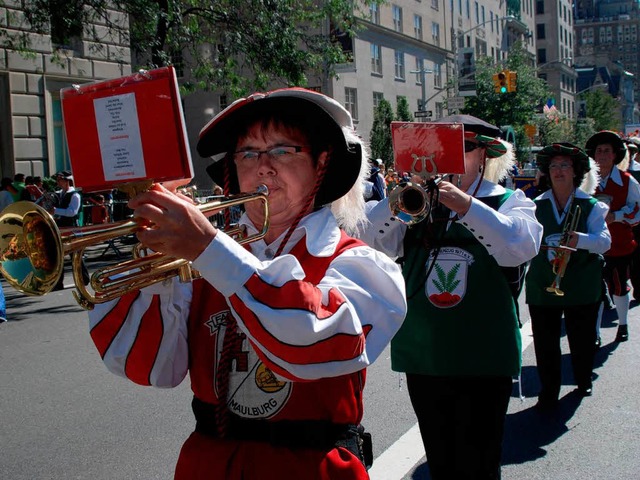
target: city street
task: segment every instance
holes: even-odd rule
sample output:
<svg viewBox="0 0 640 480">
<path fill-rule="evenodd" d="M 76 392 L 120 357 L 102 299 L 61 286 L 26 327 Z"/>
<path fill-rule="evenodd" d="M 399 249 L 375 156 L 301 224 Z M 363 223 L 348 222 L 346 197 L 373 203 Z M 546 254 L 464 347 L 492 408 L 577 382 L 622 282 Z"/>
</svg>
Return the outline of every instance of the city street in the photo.
<svg viewBox="0 0 640 480">
<path fill-rule="evenodd" d="M 176 389 L 161 390 L 136 386 L 109 373 L 103 365 L 89 337 L 86 314 L 73 300 L 70 288 L 41 297 L 26 297 L 19 294 L 3 281 L 10 322 L 0 325 L 0 446 L 0 478 L 10 480 L 44 480 L 89 479 L 93 480 L 170 479 L 182 443 L 193 428 L 188 380 Z M 593 396 L 580 400 L 573 393 L 568 354 L 564 356 L 565 371 L 560 412 L 555 415 L 542 415 L 533 410 L 538 386 L 526 306 L 522 305 L 524 360 L 522 379 L 523 401 L 518 398 L 518 384 L 514 382 L 514 394 L 510 405 L 503 460 L 503 479 L 523 480 L 550 479 L 558 480 L 591 479 L 633 480 L 638 478 L 640 459 L 636 451 L 640 430 L 640 308 L 634 301 L 630 313 L 630 341 L 620 344 L 612 343 L 617 326 L 615 310 L 607 311 L 603 327 L 603 346 L 597 356 Z M 370 475 L 374 480 L 429 479 L 419 435 L 402 376 L 390 371 L 388 349 L 368 372 L 365 394 L 366 412 L 363 424 L 373 433 L 376 461 Z M 115 260 L 112 250 L 98 260 L 103 248 L 97 248 L 89 254 L 89 268 Z M 70 287 L 72 278 L 67 269 L 65 284 Z M 569 353 L 565 342 L 563 352 Z"/>
</svg>

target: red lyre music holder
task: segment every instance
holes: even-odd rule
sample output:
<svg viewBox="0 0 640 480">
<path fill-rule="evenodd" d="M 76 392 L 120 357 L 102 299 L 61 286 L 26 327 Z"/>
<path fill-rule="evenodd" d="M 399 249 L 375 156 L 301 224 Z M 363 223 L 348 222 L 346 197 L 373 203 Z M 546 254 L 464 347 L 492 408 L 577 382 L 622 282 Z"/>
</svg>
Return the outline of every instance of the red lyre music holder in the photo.
<svg viewBox="0 0 640 480">
<path fill-rule="evenodd" d="M 424 179 L 428 179 L 437 175 L 458 174 L 465 174 L 464 157 L 464 126 L 459 123 L 445 123 L 391 122 L 392 142 L 393 143 L 395 168 L 397 172 L 408 172 Z"/>
<path fill-rule="evenodd" d="M 60 91 L 65 131 L 75 185 L 87 192 L 108 190 L 127 184 L 147 181 L 159 182 L 193 177 L 193 168 L 176 76 L 173 67 L 165 67 L 154 70 L 142 71 L 129 76 L 65 88 Z"/>
</svg>

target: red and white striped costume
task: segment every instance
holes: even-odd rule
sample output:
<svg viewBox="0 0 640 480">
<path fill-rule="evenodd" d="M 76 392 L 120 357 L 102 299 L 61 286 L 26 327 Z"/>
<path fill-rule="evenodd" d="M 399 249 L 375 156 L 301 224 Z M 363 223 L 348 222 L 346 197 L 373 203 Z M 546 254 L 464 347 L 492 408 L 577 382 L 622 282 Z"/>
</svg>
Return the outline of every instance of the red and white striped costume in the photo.
<svg viewBox="0 0 640 480">
<path fill-rule="evenodd" d="M 91 335 L 108 369 L 139 384 L 170 388 L 179 384 L 189 370 L 194 397 L 212 405 L 217 403 L 216 364 L 222 349 L 228 314 L 236 318 L 243 344 L 234 354 L 227 401 L 231 411 L 239 417 L 274 420 L 324 420 L 341 424 L 359 424 L 363 414 L 362 395 L 366 367 L 376 359 L 399 328 L 406 311 L 403 277 L 397 265 L 384 255 L 343 234 L 328 207 L 303 218 L 281 257 L 269 260 L 281 239 L 268 246 L 262 241 L 251 244 L 250 252 L 221 232 L 193 263 L 204 279 L 184 284 L 174 280 L 133 292 L 116 301 L 99 305 L 90 313 Z M 243 478 L 368 479 L 362 463 L 345 449 L 335 448 L 328 453 L 315 450 L 292 450 L 263 443 L 220 440 L 194 432 L 183 447 L 175 478 Z"/>
</svg>

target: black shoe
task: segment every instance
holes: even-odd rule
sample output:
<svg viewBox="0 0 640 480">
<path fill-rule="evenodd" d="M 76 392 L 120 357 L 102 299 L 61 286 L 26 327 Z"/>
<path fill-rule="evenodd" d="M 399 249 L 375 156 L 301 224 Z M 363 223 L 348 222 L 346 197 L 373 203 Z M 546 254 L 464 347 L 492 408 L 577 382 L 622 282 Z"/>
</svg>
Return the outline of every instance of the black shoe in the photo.
<svg viewBox="0 0 640 480">
<path fill-rule="evenodd" d="M 557 409 L 559 403 L 558 399 L 550 399 L 542 397 L 539 397 L 538 401 L 534 408 L 541 412 L 548 412 L 553 411 Z"/>
<path fill-rule="evenodd" d="M 593 395 L 593 391 L 592 387 L 579 387 L 575 390 L 580 396 L 585 397 L 589 397 Z"/>
<path fill-rule="evenodd" d="M 628 330 L 628 325 L 619 325 L 617 332 L 617 334 L 615 340 L 617 342 L 623 342 L 627 341 L 629 337 Z"/>
<path fill-rule="evenodd" d="M 599 349 L 601 347 L 602 341 L 600 336 L 597 336 L 596 338 L 595 345 L 596 349 Z"/>
</svg>

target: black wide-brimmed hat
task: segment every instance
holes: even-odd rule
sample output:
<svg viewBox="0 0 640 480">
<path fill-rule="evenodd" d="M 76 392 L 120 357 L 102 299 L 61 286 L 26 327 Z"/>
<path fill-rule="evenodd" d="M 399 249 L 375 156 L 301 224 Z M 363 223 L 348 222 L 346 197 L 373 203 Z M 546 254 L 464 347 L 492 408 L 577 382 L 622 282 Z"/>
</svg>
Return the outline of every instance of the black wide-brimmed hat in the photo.
<svg viewBox="0 0 640 480">
<path fill-rule="evenodd" d="M 450 115 L 437 120 L 438 123 L 460 123 L 464 125 L 465 137 L 472 137 L 486 148 L 486 158 L 496 158 L 505 154 L 508 150 L 506 144 L 498 138 L 502 131 L 497 127 L 485 121 L 473 116 L 460 114 L 461 115 Z"/>
<path fill-rule="evenodd" d="M 574 169 L 584 172 L 590 171 L 590 166 L 589 157 L 585 151 L 577 146 L 567 142 L 559 142 L 544 147 L 536 156 L 536 163 L 539 169 L 545 174 L 549 174 L 549 166 L 551 159 L 557 156 L 568 156 L 572 161 Z"/>
<path fill-rule="evenodd" d="M 623 141 L 619 135 L 613 131 L 603 130 L 593 135 L 587 140 L 585 148 L 588 155 L 593 158 L 596 149 L 598 145 L 607 144 L 611 145 L 616 155 L 615 164 L 619 164 L 625 157 L 626 153 L 626 148 Z"/>
<path fill-rule="evenodd" d="M 361 143 L 350 143 L 345 134 L 345 130 L 352 131 L 353 125 L 350 113 L 334 99 L 318 92 L 296 87 L 281 89 L 265 93 L 257 93 L 237 100 L 214 117 L 200 132 L 197 150 L 202 157 L 218 156 L 218 160 L 207 168 L 207 172 L 216 183 L 222 186 L 225 182 L 225 162 L 228 170 L 231 193 L 237 193 L 238 188 L 234 165 L 230 155 L 235 147 L 240 127 L 269 116 L 275 112 L 289 113 L 313 120 L 319 131 L 314 133 L 326 138 L 332 149 L 328 166 L 323 181 L 315 198 L 316 206 L 325 205 L 344 196 L 353 186 L 357 180 L 360 172 L 363 156 Z"/>
</svg>

